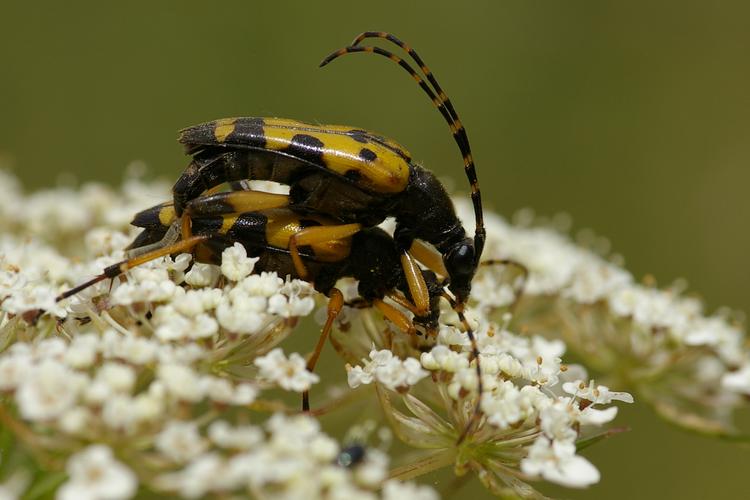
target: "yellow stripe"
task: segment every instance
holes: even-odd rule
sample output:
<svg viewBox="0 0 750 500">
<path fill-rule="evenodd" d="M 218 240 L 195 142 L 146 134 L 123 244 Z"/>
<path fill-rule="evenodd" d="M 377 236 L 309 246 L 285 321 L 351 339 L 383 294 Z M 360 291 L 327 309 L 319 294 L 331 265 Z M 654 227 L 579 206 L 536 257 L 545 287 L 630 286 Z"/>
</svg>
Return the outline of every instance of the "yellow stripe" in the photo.
<svg viewBox="0 0 750 500">
<path fill-rule="evenodd" d="M 176 218 L 176 214 L 174 208 L 172 204 L 165 206 L 160 209 L 158 214 L 159 222 L 164 226 L 170 226 Z"/>
<path fill-rule="evenodd" d="M 214 135 L 217 141 L 217 142 L 221 143 L 225 141 L 228 136 L 235 130 L 235 126 L 236 118 L 227 118 L 225 119 L 220 119 L 215 121 L 215 126 Z"/>
<path fill-rule="evenodd" d="M 397 193 L 405 190 L 409 177 L 409 165 L 402 157 L 384 145 L 370 141 L 362 143 L 349 136 L 338 132 L 352 129 L 339 126 L 324 125 L 316 127 L 289 120 L 275 119 L 266 119 L 263 131 L 266 139 L 265 147 L 270 150 L 283 151 L 290 146 L 295 135 L 302 134 L 311 136 L 319 140 L 322 144 L 321 166 L 341 175 L 345 175 L 350 171 L 356 171 L 362 176 L 355 182 L 360 186 L 371 191 L 385 193 Z M 359 152 L 365 147 L 377 155 L 373 161 L 367 161 L 359 156 Z M 400 146 L 388 140 L 384 141 L 389 145 L 405 152 Z"/>
</svg>

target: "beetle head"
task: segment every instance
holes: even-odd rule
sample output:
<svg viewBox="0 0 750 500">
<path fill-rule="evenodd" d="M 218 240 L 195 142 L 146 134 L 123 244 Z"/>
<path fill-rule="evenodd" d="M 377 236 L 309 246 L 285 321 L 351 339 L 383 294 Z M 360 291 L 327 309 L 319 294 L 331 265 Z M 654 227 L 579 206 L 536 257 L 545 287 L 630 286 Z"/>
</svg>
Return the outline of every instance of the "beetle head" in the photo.
<svg viewBox="0 0 750 500">
<path fill-rule="evenodd" d="M 446 269 L 449 275 L 449 289 L 455 296 L 458 303 L 464 303 L 468 298 L 471 288 L 471 282 L 476 270 L 476 260 L 474 244 L 471 238 L 464 238 L 456 243 L 448 249 L 443 258 Z"/>
</svg>

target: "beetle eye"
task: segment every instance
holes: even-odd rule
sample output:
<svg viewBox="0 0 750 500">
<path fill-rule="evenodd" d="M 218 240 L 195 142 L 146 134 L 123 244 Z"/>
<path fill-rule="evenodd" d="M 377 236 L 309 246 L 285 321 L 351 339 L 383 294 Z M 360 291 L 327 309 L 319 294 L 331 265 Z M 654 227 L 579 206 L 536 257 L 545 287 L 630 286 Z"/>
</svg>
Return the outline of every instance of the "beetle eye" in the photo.
<svg viewBox="0 0 750 500">
<path fill-rule="evenodd" d="M 450 271 L 457 274 L 468 274 L 472 272 L 474 268 L 474 249 L 472 245 L 463 243 L 456 246 L 449 256 L 447 263 Z"/>
</svg>

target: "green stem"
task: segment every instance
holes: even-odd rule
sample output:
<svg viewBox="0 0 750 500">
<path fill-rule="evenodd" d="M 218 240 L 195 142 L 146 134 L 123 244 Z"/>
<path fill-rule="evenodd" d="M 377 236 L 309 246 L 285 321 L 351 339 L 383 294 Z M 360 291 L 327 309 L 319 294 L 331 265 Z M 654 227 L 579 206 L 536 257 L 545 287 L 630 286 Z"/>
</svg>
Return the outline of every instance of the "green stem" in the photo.
<svg viewBox="0 0 750 500">
<path fill-rule="evenodd" d="M 393 479 L 408 480 L 428 473 L 441 468 L 446 467 L 454 463 L 456 455 L 456 449 L 444 449 L 428 455 L 420 460 L 391 470 L 389 477 Z"/>
</svg>

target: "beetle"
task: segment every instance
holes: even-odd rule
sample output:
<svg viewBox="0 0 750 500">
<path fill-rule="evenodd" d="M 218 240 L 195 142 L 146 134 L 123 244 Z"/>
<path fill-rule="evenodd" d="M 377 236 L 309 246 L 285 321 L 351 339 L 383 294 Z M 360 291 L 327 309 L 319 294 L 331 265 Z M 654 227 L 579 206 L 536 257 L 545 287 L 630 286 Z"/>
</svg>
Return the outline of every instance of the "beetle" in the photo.
<svg viewBox="0 0 750 500">
<path fill-rule="evenodd" d="M 251 179 L 270 180 L 290 185 L 290 208 L 302 214 L 313 213 L 330 215 L 345 224 L 356 223 L 364 227 L 376 225 L 389 216 L 395 217 L 397 224 L 394 236 L 401 252 L 410 251 L 429 268 L 448 277 L 447 286 L 454 296 L 456 305 L 460 310 L 470 294 L 471 281 L 479 264 L 485 240 L 481 195 L 468 136 L 451 102 L 429 69 L 415 51 L 392 34 L 381 32 L 364 32 L 348 46 L 334 52 L 323 60 L 322 67 L 346 53 L 374 53 L 389 58 L 408 72 L 430 98 L 450 127 L 463 158 L 465 172 L 470 184 L 476 222 L 475 238 L 468 237 L 444 187 L 433 173 L 412 161 L 411 154 L 396 142 L 362 129 L 337 125 L 316 125 L 288 119 L 251 117 L 219 119 L 190 127 L 180 131 L 179 140 L 193 159 L 173 187 L 174 208 L 179 217 L 187 201 L 224 182 Z M 366 38 L 381 38 L 393 43 L 405 50 L 422 71 L 424 78 L 417 73 L 408 62 L 388 51 L 377 47 L 359 45 Z M 421 241 L 431 243 L 443 258 L 436 258 Z"/>
<path fill-rule="evenodd" d="M 258 257 L 254 272 L 273 271 L 282 276 L 305 279 L 311 282 L 316 290 L 329 297 L 327 319 L 317 344 L 307 364 L 308 370 L 313 371 L 318 358 L 335 320 L 344 305 L 343 294 L 334 286 L 341 277 L 351 277 L 359 281 L 359 296 L 358 307 L 371 306 L 377 309 L 395 326 L 416 339 L 417 327 L 431 338 L 435 336 L 443 285 L 430 270 L 421 270 L 412 262 L 415 274 L 404 274 L 403 259 L 393 238 L 380 228 L 361 228 L 349 234 L 341 232 L 341 225 L 327 217 L 318 215 L 301 216 L 288 208 L 289 201 L 286 195 L 249 191 L 229 191 L 196 198 L 189 203 L 181 221 L 177 217 L 172 202 L 162 203 L 136 214 L 132 224 L 143 229 L 130 246 L 131 258 L 108 267 L 98 276 L 61 294 L 56 300 L 62 300 L 102 280 L 115 277 L 138 265 L 165 255 L 184 252 L 191 252 L 197 262 L 220 264 L 222 251 L 238 241 L 245 247 L 249 256 Z M 165 239 L 171 228 L 188 219 L 190 223 L 190 234 L 174 242 Z M 301 233 L 309 235 L 298 248 L 300 260 L 296 260 L 290 250 L 290 243 Z M 398 309 L 383 299 L 389 298 L 416 315 L 411 320 Z M 309 411 L 309 398 L 306 391 L 303 395 L 303 411 Z"/>
</svg>

